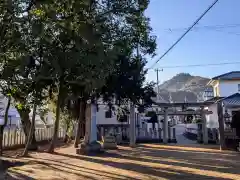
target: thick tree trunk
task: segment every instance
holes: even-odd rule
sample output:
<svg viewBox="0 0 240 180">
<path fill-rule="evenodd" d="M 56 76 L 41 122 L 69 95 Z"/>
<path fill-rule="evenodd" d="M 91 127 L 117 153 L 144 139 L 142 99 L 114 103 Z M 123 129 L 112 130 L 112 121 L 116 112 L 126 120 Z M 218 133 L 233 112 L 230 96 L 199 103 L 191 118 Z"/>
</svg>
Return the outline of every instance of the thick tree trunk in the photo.
<svg viewBox="0 0 240 180">
<path fill-rule="evenodd" d="M 2 125 L 0 128 L 0 156 L 2 156 L 3 150 L 3 134 L 4 128 Z"/>
<path fill-rule="evenodd" d="M 21 121 L 23 129 L 25 136 L 28 137 L 28 135 L 30 131 L 31 127 L 31 123 L 29 115 L 30 111 L 30 109 L 25 109 L 23 110 L 18 110 L 19 114 L 21 118 Z M 32 150 L 33 151 L 38 149 L 37 143 L 35 135 L 35 126 L 33 129 L 33 135 L 31 140 L 30 145 L 28 148 L 28 150 Z M 27 143 L 27 139 L 26 137 L 26 141 L 25 144 Z"/>
<path fill-rule="evenodd" d="M 57 141 L 58 135 L 59 126 L 60 116 L 60 109 L 62 108 L 60 108 L 62 97 L 61 98 L 62 94 L 62 85 L 60 82 L 60 85 L 58 95 L 57 101 L 56 114 L 56 118 L 54 126 L 54 131 L 51 143 L 50 144 L 48 151 L 49 153 L 53 153 L 55 148 L 55 145 Z"/>
<path fill-rule="evenodd" d="M 5 110 L 4 118 L 4 122 L 3 126 L 0 127 L 0 156 L 2 156 L 3 148 L 3 137 L 4 129 L 7 124 L 8 120 L 8 114 L 10 106 L 11 101 L 11 97 L 9 97 L 8 100 L 7 106 Z"/>
<path fill-rule="evenodd" d="M 74 147 L 77 148 L 78 148 L 78 146 L 80 142 L 81 126 L 85 119 L 86 104 L 82 99 L 80 102 L 80 109 L 78 121 L 77 130 L 74 143 Z"/>
<path fill-rule="evenodd" d="M 33 136 L 35 127 L 35 122 L 36 112 L 37 104 L 36 106 L 36 101 L 35 101 L 33 109 L 33 112 L 31 125 L 29 133 L 27 137 L 27 142 L 25 146 L 25 148 L 23 152 L 22 156 L 27 156 L 28 152 L 28 150 L 32 141 Z"/>
<path fill-rule="evenodd" d="M 224 126 L 223 111 L 222 104 L 220 101 L 217 105 L 218 116 L 219 128 L 219 138 L 220 146 L 220 150 L 225 150 L 226 148 L 225 142 L 224 131 Z"/>
</svg>

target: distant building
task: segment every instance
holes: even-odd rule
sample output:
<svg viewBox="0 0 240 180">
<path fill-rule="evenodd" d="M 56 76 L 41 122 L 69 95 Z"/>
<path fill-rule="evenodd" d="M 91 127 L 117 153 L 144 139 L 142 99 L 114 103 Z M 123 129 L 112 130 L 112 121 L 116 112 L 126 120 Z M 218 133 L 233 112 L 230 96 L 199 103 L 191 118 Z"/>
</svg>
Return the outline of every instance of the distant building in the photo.
<svg viewBox="0 0 240 180">
<path fill-rule="evenodd" d="M 207 98 L 205 102 L 209 102 L 212 103 L 205 108 L 209 110 L 210 111 L 212 111 L 212 114 L 206 116 L 207 122 L 207 126 L 210 128 L 218 128 L 219 126 L 218 121 L 218 117 L 217 104 L 220 100 L 223 105 L 223 113 L 227 112 L 230 114 L 230 118 L 232 121 L 234 117 L 233 115 L 240 112 L 240 71 L 233 71 L 228 73 L 227 73 L 214 77 L 209 81 L 207 85 L 212 87 L 213 91 L 213 96 L 214 97 L 210 98 L 211 91 L 206 91 L 206 93 L 209 93 Z"/>
<path fill-rule="evenodd" d="M 212 78 L 207 85 L 213 87 L 214 97 L 226 97 L 236 93 L 239 93 L 240 91 L 240 71 L 231 71 L 233 72 L 226 73 Z"/>
<path fill-rule="evenodd" d="M 210 99 L 214 97 L 214 95 L 213 88 L 211 86 L 207 86 L 209 87 L 206 87 L 203 93 L 203 100 L 205 101 Z"/>
</svg>

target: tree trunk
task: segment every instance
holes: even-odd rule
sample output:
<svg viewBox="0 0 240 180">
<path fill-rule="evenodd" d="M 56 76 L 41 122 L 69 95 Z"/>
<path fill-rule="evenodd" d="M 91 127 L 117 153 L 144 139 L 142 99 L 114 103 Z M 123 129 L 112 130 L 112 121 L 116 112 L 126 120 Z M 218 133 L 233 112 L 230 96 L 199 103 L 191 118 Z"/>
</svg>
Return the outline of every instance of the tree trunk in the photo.
<svg viewBox="0 0 240 180">
<path fill-rule="evenodd" d="M 217 107 L 218 114 L 219 130 L 219 138 L 220 146 L 220 150 L 225 150 L 226 148 L 225 142 L 224 131 L 224 123 L 223 114 L 223 110 L 222 103 L 220 102 L 218 102 Z"/>
<path fill-rule="evenodd" d="M 85 103 L 82 99 L 80 102 L 80 103 L 79 119 L 78 120 L 77 130 L 74 143 L 74 147 L 77 148 L 78 148 L 78 144 L 80 143 L 80 136 L 81 130 L 81 126 L 85 119 L 86 104 Z"/>
<path fill-rule="evenodd" d="M 21 121 L 23 129 L 25 135 L 27 138 L 30 131 L 31 127 L 31 122 L 29 117 L 30 109 L 26 109 L 20 110 L 18 109 L 19 114 L 21 118 Z M 33 151 L 38 149 L 37 143 L 35 135 L 35 127 L 34 125 L 33 132 L 34 132 L 31 140 L 30 147 L 29 145 L 28 150 L 32 150 Z M 26 141 L 25 144 L 27 143 L 27 139 L 26 137 Z"/>
<path fill-rule="evenodd" d="M 56 114 L 56 118 L 54 126 L 54 131 L 51 143 L 50 144 L 48 151 L 49 153 L 53 153 L 55 148 L 55 145 L 57 141 L 58 135 L 59 126 L 60 116 L 60 109 L 62 108 L 60 108 L 62 97 L 61 98 L 62 94 L 62 84 L 60 83 L 58 95 L 57 101 Z"/>
<path fill-rule="evenodd" d="M 5 110 L 4 118 L 4 122 L 3 126 L 0 127 L 0 156 L 2 156 L 3 148 L 3 137 L 4 129 L 7 124 L 8 120 L 8 114 L 10 106 L 11 101 L 11 97 L 9 97 L 8 100 L 7 106 Z"/>
<path fill-rule="evenodd" d="M 0 129 L 0 156 L 2 156 L 3 150 L 3 138 L 4 126 L 1 126 Z"/>
<path fill-rule="evenodd" d="M 69 140 L 70 138 L 68 134 L 68 133 L 70 126 L 70 122 L 67 122 L 65 134 L 64 141 L 66 144 Z"/>
<path fill-rule="evenodd" d="M 29 133 L 27 137 L 27 142 L 25 146 L 25 148 L 23 152 L 22 156 L 27 156 L 28 152 L 28 150 L 32 141 L 33 136 L 35 127 L 35 123 L 36 111 L 37 106 L 36 101 L 37 100 L 35 100 L 33 108 L 33 112 L 31 125 Z"/>
</svg>

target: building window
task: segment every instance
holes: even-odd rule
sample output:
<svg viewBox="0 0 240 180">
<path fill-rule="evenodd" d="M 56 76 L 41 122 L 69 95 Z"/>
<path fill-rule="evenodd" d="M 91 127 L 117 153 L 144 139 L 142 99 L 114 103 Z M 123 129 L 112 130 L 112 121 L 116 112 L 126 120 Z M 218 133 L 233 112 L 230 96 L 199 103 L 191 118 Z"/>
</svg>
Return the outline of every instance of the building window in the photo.
<svg viewBox="0 0 240 180">
<path fill-rule="evenodd" d="M 112 118 L 112 112 L 113 111 L 109 110 L 105 112 L 105 118 Z"/>
<path fill-rule="evenodd" d="M 238 84 L 238 92 L 240 92 L 240 84 Z"/>
</svg>

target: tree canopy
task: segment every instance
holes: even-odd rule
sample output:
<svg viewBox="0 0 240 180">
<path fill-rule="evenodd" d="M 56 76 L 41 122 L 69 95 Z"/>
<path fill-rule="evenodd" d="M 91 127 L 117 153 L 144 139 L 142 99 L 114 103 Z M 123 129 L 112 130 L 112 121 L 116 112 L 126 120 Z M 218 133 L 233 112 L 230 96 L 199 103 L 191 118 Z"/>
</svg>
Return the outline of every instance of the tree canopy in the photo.
<svg viewBox="0 0 240 180">
<path fill-rule="evenodd" d="M 129 100 L 139 105 L 147 105 L 151 104 L 151 97 L 156 95 L 153 90 L 154 83 L 145 84 L 145 76 L 147 72 L 144 68 L 147 62 L 145 56 L 154 56 L 156 48 L 156 38 L 150 34 L 152 30 L 149 24 L 149 20 L 144 13 L 148 6 L 150 0 L 118 0 L 114 1 L 110 0 L 73 0 L 69 1 L 55 0 L 10 0 L 0 2 L 0 77 L 2 93 L 6 96 L 12 97 L 14 105 L 20 114 L 21 120 L 26 136 L 30 134 L 31 121 L 29 115 L 31 109 L 35 108 L 36 112 L 47 105 L 50 101 L 54 101 L 56 117 L 53 139 L 48 152 L 53 152 L 58 131 L 61 111 L 70 115 L 76 119 L 80 118 L 79 113 L 80 104 L 90 98 L 94 100 L 101 97 L 108 102 L 114 98 L 119 105 Z M 76 108 L 68 106 L 69 101 L 75 102 Z M 31 144 L 35 142 L 34 132 Z"/>
</svg>

